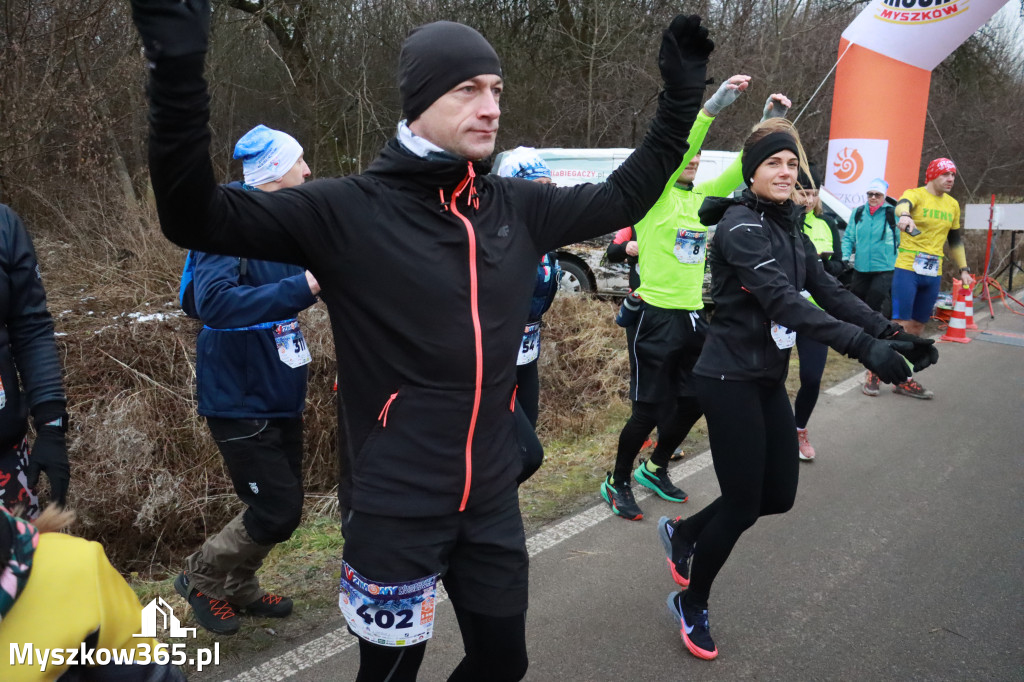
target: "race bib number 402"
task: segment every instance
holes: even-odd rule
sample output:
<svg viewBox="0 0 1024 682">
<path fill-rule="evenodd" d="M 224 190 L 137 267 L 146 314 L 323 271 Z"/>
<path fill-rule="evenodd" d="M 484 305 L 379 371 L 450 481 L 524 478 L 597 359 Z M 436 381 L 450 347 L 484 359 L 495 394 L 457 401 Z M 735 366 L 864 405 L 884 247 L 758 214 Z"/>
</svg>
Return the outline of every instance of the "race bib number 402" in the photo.
<svg viewBox="0 0 1024 682">
<path fill-rule="evenodd" d="M 357 636 L 371 643 L 392 647 L 405 647 L 423 642 L 431 638 L 433 632 L 437 576 L 435 575 L 411 581 L 392 583 L 374 583 L 364 578 L 343 560 L 340 585 L 339 606 L 350 628 Z"/>
</svg>

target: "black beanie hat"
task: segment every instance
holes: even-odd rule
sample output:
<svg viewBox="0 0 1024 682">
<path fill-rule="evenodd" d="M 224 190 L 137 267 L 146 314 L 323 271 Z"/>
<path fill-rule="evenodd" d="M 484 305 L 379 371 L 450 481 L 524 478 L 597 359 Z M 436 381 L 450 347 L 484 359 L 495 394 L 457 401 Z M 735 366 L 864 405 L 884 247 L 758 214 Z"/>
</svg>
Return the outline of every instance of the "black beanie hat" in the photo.
<svg viewBox="0 0 1024 682">
<path fill-rule="evenodd" d="M 822 177 L 815 164 L 809 165 L 810 173 L 810 177 L 805 173 L 803 168 L 801 167 L 798 174 L 797 182 L 801 189 L 807 190 L 812 189 L 820 189 L 822 185 Z"/>
<path fill-rule="evenodd" d="M 788 150 L 799 156 L 797 144 L 794 137 L 784 132 L 773 132 L 753 144 L 748 150 L 744 150 L 741 162 L 743 176 L 748 185 L 752 184 L 752 179 L 755 172 L 762 163 L 773 155 L 783 150 Z"/>
<path fill-rule="evenodd" d="M 462 81 L 484 74 L 502 75 L 501 66 L 497 53 L 484 37 L 473 28 L 456 22 L 440 21 L 417 27 L 411 32 L 402 45 L 399 67 L 399 86 L 402 102 L 402 110 L 408 122 L 414 121 L 433 103 Z"/>
</svg>

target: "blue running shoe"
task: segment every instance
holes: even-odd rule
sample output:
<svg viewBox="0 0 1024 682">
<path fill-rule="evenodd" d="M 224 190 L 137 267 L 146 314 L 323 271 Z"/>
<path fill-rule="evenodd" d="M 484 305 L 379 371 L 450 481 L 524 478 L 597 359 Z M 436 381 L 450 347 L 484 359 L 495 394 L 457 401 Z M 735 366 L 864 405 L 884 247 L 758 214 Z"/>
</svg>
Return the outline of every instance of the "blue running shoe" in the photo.
<svg viewBox="0 0 1024 682">
<path fill-rule="evenodd" d="M 607 472 L 606 479 L 601 486 L 601 496 L 611 507 L 615 514 L 628 520 L 640 520 L 644 517 L 642 511 L 636 502 L 629 483 L 624 481 L 613 485 L 611 481 L 611 473 Z"/>
<path fill-rule="evenodd" d="M 680 634 L 682 640 L 691 654 L 703 660 L 711 660 L 717 657 L 718 651 L 710 635 L 708 613 L 707 609 L 701 610 L 692 609 L 685 605 L 682 592 L 672 592 L 667 599 L 667 606 L 674 619 L 680 622 Z"/>
<path fill-rule="evenodd" d="M 668 566 L 674 582 L 684 588 L 689 586 L 689 568 L 690 560 L 694 552 L 694 544 L 681 541 L 684 545 L 681 560 L 677 562 L 673 560 L 673 546 L 672 539 L 674 531 L 673 523 L 679 521 L 680 517 L 673 520 L 663 516 L 658 520 L 658 534 L 666 553 Z"/>
</svg>

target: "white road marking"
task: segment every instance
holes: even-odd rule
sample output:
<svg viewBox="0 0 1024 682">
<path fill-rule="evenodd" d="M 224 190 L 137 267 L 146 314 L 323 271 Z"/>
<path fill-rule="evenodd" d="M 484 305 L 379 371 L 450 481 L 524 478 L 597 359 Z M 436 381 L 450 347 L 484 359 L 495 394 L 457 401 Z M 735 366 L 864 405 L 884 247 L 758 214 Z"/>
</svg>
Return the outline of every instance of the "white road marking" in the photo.
<svg viewBox="0 0 1024 682">
<path fill-rule="evenodd" d="M 278 682 L 293 676 L 303 670 L 319 664 L 354 646 L 358 641 L 345 627 L 341 627 L 222 682 Z M 526 539 L 530 558 L 583 532 L 604 520 L 615 515 L 604 501 Z M 676 484 L 712 465 L 710 449 L 701 454 L 670 467 L 670 478 Z M 645 499 L 653 493 L 641 486 L 635 495 L 637 501 Z M 447 599 L 443 585 L 438 584 L 437 604 Z"/>
<path fill-rule="evenodd" d="M 825 393 L 832 396 L 839 396 L 844 394 L 854 388 L 858 388 L 863 382 L 864 372 L 858 372 L 858 373 L 846 380 L 826 390 Z"/>
</svg>

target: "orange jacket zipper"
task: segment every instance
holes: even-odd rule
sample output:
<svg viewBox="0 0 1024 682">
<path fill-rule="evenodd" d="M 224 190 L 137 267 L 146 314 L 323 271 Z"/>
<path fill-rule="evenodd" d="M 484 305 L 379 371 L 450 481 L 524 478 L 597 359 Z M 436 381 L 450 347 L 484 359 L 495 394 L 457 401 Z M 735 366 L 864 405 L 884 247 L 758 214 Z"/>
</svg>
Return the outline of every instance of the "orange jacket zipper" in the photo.
<svg viewBox="0 0 1024 682">
<path fill-rule="evenodd" d="M 467 176 L 453 193 L 449 207 L 450 211 L 461 220 L 465 227 L 468 235 L 471 314 L 473 323 L 476 360 L 475 367 L 475 386 L 473 407 L 465 447 L 465 466 L 466 472 L 464 490 L 459 509 L 460 512 L 465 510 L 470 492 L 472 477 L 472 444 L 481 401 L 483 360 L 482 355 L 482 331 L 478 306 L 478 281 L 477 276 L 475 231 L 470 220 L 457 210 L 457 199 L 467 186 L 471 187 L 467 205 L 478 202 L 473 184 L 475 173 L 470 162 Z"/>
</svg>

